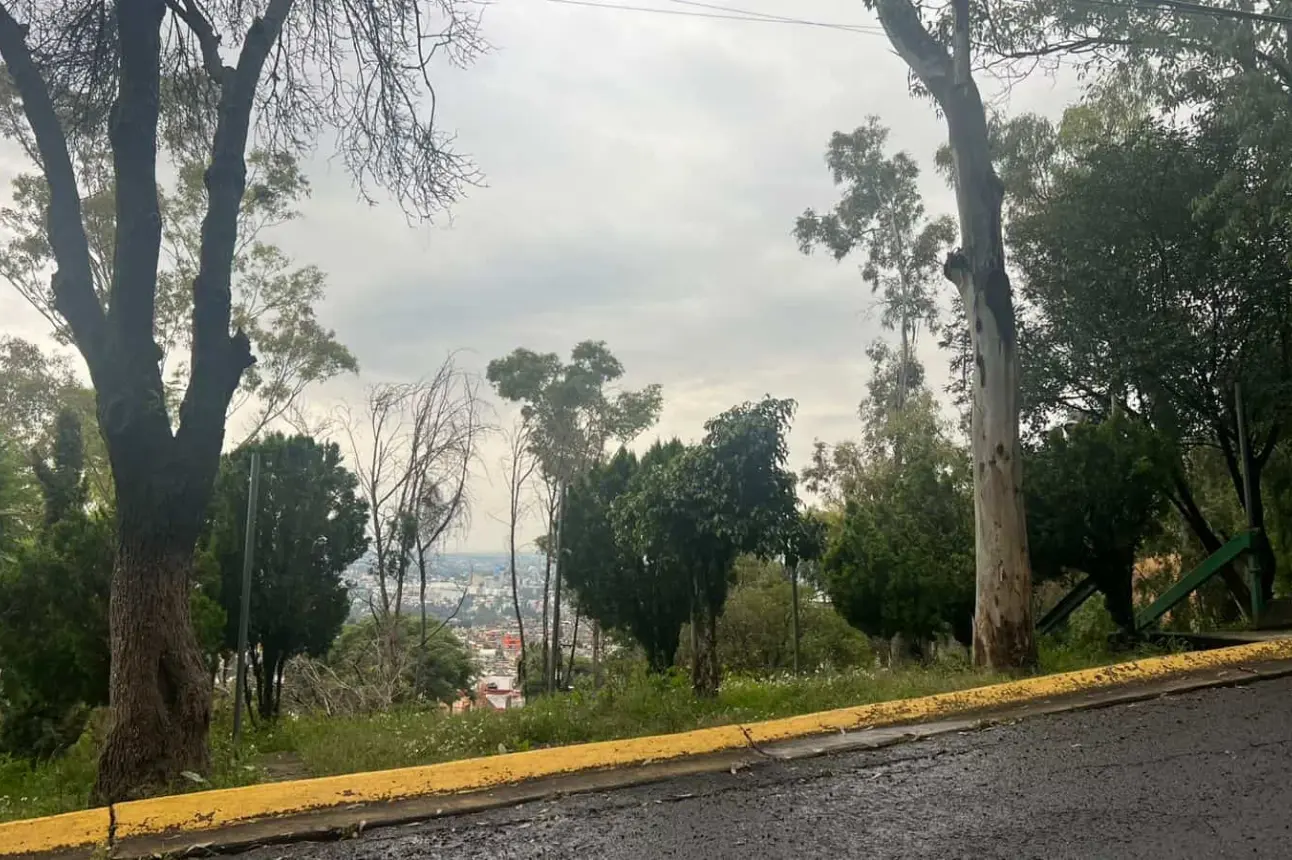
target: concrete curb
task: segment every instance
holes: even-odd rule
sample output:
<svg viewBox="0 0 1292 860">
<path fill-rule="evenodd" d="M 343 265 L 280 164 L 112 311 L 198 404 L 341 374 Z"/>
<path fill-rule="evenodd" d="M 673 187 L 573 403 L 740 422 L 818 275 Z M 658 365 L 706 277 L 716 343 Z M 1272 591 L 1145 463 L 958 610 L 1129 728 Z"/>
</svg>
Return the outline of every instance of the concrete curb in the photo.
<svg viewBox="0 0 1292 860">
<path fill-rule="evenodd" d="M 1097 707 L 1096 693 L 1215 670 L 1292 660 L 1292 638 L 1216 650 L 1170 655 L 1095 669 L 1032 678 L 915 699 L 886 702 L 757 723 L 711 728 L 676 734 L 553 748 L 424 766 L 154 798 L 64 815 L 0 824 L 0 857 L 66 854 L 85 856 L 92 848 L 162 841 L 181 847 L 167 837 L 183 834 L 184 850 L 199 845 L 210 850 L 224 843 L 217 832 L 251 827 L 263 842 L 286 835 L 304 836 L 299 826 L 284 829 L 285 819 L 313 815 L 336 822 L 340 813 L 371 805 L 417 805 L 421 811 L 402 820 L 470 809 L 463 794 L 488 792 L 492 806 L 531 798 L 534 780 L 567 780 L 574 775 L 628 768 L 646 768 L 659 779 L 697 768 L 712 770 L 712 763 L 689 766 L 686 762 L 707 757 L 741 767 L 749 756 L 766 756 L 766 746 L 824 735 L 847 737 L 848 731 L 924 723 L 968 714 L 997 712 L 1016 706 L 1087 694 L 1088 702 L 1067 707 Z M 590 790 L 624 783 L 604 776 L 573 790 Z M 1203 678 L 1193 687 L 1240 682 L 1240 676 L 1228 679 Z M 362 829 L 367 820 L 350 815 L 351 825 Z M 896 739 L 929 732 L 894 733 Z M 547 786 L 547 794 L 573 789 Z M 1120 699 L 1137 697 L 1132 689 Z"/>
</svg>

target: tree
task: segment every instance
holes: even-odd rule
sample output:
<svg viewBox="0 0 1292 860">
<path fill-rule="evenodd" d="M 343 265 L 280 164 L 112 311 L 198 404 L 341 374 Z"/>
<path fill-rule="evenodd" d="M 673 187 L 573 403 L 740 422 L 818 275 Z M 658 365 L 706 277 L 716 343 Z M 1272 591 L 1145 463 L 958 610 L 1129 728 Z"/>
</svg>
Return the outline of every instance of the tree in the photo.
<svg viewBox="0 0 1292 860">
<path fill-rule="evenodd" d="M 95 418 L 94 393 L 80 382 L 68 360 L 61 355 L 49 354 L 34 343 L 14 337 L 0 337 L 0 431 L 23 450 L 43 449 L 50 444 L 52 431 L 61 412 L 70 410 L 76 414 L 84 426 L 93 426 Z M 98 432 L 91 431 L 83 437 L 86 475 L 92 495 L 97 502 L 110 503 L 113 497 L 110 472 L 105 446 Z"/>
<path fill-rule="evenodd" d="M 839 670 L 863 665 L 874 656 L 866 637 L 850 625 L 830 604 L 821 602 L 812 586 L 805 583 L 802 588 L 807 599 L 802 611 L 802 642 L 796 662 L 791 585 L 778 565 L 751 558 L 737 559 L 734 574 L 735 581 L 718 622 L 718 652 L 724 671 L 747 675 L 763 675 L 801 669 L 809 671 Z M 679 660 L 689 660 L 689 637 L 683 632 Z"/>
<path fill-rule="evenodd" d="M 848 622 L 869 635 L 888 638 L 900 633 L 915 645 L 948 631 L 962 641 L 971 641 L 975 593 L 970 464 L 964 452 L 948 441 L 931 394 L 926 390 L 915 393 L 905 410 L 894 412 L 867 433 L 872 442 L 852 479 L 842 516 L 832 525 L 819 574 L 829 599 Z M 903 454 L 900 460 L 892 453 L 899 446 Z"/>
<path fill-rule="evenodd" d="M 513 604 L 518 630 L 520 653 L 517 666 L 520 686 L 523 690 L 526 684 L 527 652 L 524 623 L 520 605 L 519 586 L 517 567 L 517 529 L 522 518 L 528 511 L 525 494 L 538 467 L 538 460 L 533 456 L 529 437 L 531 428 L 523 418 L 517 421 L 510 432 L 504 434 L 508 452 L 501 465 L 508 482 L 508 538 L 509 568 Z"/>
<path fill-rule="evenodd" d="M 4 564 L 18 543 L 35 525 L 39 502 L 16 445 L 0 433 L 0 564 Z"/>
<path fill-rule="evenodd" d="M 745 553 L 769 558 L 782 552 L 778 544 L 789 520 L 796 515 L 793 473 L 784 468 L 787 452 L 785 439 L 795 402 L 767 397 L 760 402 L 741 404 L 706 422 L 702 443 L 682 450 L 658 468 L 644 471 L 639 486 L 624 499 L 619 514 L 624 542 L 636 556 L 655 559 L 679 573 L 688 587 L 688 606 L 691 626 L 692 684 L 698 695 L 716 695 L 722 675 L 717 648 L 717 620 L 722 612 L 735 559 Z"/>
<path fill-rule="evenodd" d="M 1118 412 L 1101 422 L 1080 422 L 1053 430 L 1025 460 L 1029 522 L 1029 539 L 1033 568 L 1039 579 L 1054 579 L 1069 571 L 1079 571 L 1095 578 L 1111 618 L 1125 634 L 1134 635 L 1133 574 L 1138 550 L 1145 540 L 1157 535 L 1167 502 L 1166 487 L 1169 471 L 1166 448 L 1153 431 Z"/>
<path fill-rule="evenodd" d="M 0 558 L 0 692 L 4 714 L 0 724 L 0 750 L 35 757 L 50 756 L 78 738 L 89 708 L 107 704 L 109 675 L 108 602 L 115 540 L 110 516 L 88 510 L 80 424 L 74 413 L 64 412 L 58 415 L 55 442 L 49 450 L 33 457 L 44 513 L 33 539 L 16 546 L 11 559 Z"/>
<path fill-rule="evenodd" d="M 662 403 L 659 385 L 651 384 L 639 390 L 607 390 L 624 375 L 624 368 L 603 342 L 582 341 L 572 349 L 570 364 L 563 364 L 558 355 L 518 348 L 506 357 L 490 361 L 486 376 L 499 396 L 507 401 L 521 404 L 522 417 L 531 425 L 531 449 L 537 460 L 548 498 L 547 572 L 544 577 L 550 579 L 554 560 L 557 566 L 553 589 L 550 657 L 547 642 L 547 625 L 544 621 L 544 659 L 545 685 L 549 691 L 556 689 L 559 673 L 561 586 L 559 542 L 562 501 L 571 482 L 602 458 L 606 445 L 613 440 L 626 443 L 656 422 Z"/>
<path fill-rule="evenodd" d="M 309 193 L 309 185 L 292 154 L 255 150 L 248 155 L 247 187 L 237 217 L 238 238 L 232 269 L 232 319 L 247 334 L 258 361 L 244 373 L 228 411 L 244 417 L 243 441 L 256 437 L 268 424 L 292 412 L 306 386 L 358 368 L 354 358 L 315 317 L 315 306 L 324 296 L 325 275 L 314 266 L 295 268 L 279 248 L 264 241 L 263 233 L 298 216 L 294 206 Z M 183 352 L 191 348 L 191 329 L 186 323 L 192 312 L 193 297 L 189 288 L 197 273 L 201 248 L 201 224 L 206 209 L 205 160 L 191 156 L 180 164 L 175 192 L 159 194 L 163 230 L 154 325 L 169 402 L 173 406 L 182 397 L 187 370 Z M 14 180 L 15 208 L 0 211 L 0 221 L 14 236 L 0 254 L 0 272 L 50 324 L 56 339 L 70 344 L 72 332 L 54 307 L 45 273 L 53 263 L 52 250 L 44 235 L 50 201 L 49 188 L 42 176 L 23 174 Z M 111 287 L 111 261 L 115 235 L 113 174 L 105 141 L 95 141 L 98 150 L 85 154 L 87 190 L 83 201 L 96 295 L 105 306 Z"/>
<path fill-rule="evenodd" d="M 89 500 L 88 484 L 85 475 L 84 441 L 82 436 L 80 419 L 69 410 L 58 413 L 50 457 L 33 456 L 34 473 L 41 488 L 44 505 L 44 524 L 46 528 L 84 512 Z"/>
<path fill-rule="evenodd" d="M 793 649 L 793 670 L 797 674 L 800 668 L 800 647 L 801 643 L 800 626 L 799 571 L 801 563 L 818 561 L 825 548 L 825 523 L 811 512 L 801 512 L 788 523 L 783 536 L 782 549 L 785 569 L 791 586 Z"/>
<path fill-rule="evenodd" d="M 871 0 L 891 43 L 910 68 L 920 87 L 934 99 L 947 120 L 953 160 L 962 247 L 948 256 L 943 273 L 956 285 L 968 316 L 975 371 L 971 437 L 972 441 L 977 585 L 973 650 L 975 663 L 996 669 L 1031 665 L 1037 658 L 1031 610 L 1031 582 L 1022 489 L 1021 453 L 1019 439 L 1019 368 L 1016 322 L 1010 278 L 1006 272 L 1002 226 L 1003 188 L 992 163 L 985 107 L 970 71 L 971 20 L 969 0 L 954 0 L 950 46 L 936 38 L 922 21 L 919 8 L 909 0 Z"/>
<path fill-rule="evenodd" d="M 919 166 L 906 152 L 885 155 L 888 131 L 877 116 L 871 116 L 852 133 L 834 132 L 825 158 L 836 185 L 846 186 L 841 200 L 830 213 L 822 215 L 809 208 L 797 221 L 793 232 L 803 254 L 821 244 L 839 261 L 859 247 L 867 253 L 861 274 L 874 293 L 882 293 L 882 325 L 888 329 L 898 328 L 901 360 L 895 392 L 898 409 L 903 406 L 907 392 L 917 384 L 909 375 L 920 328 L 934 326 L 939 316 L 937 299 L 930 291 L 930 283 L 945 253 L 955 238 L 955 224 L 948 216 L 927 221 L 917 185 Z"/>
<path fill-rule="evenodd" d="M 667 555 L 652 554 L 649 547 L 633 543 L 634 521 L 623 519 L 633 514 L 623 507 L 631 492 L 635 492 L 654 470 L 661 469 L 686 449 L 680 441 L 656 443 L 639 459 L 623 447 L 608 461 L 592 468 L 572 485 L 563 527 L 563 574 L 574 592 L 576 606 L 605 629 L 625 633 L 643 648 L 651 672 L 661 673 L 672 666 L 680 632 L 690 610 L 690 587 L 684 571 Z"/>
<path fill-rule="evenodd" d="M 262 463 L 256 517 L 248 637 L 259 712 L 267 720 L 279 714 L 284 668 L 296 654 L 325 655 L 341 629 L 349 610 L 348 588 L 341 575 L 367 551 L 367 503 L 358 496 L 358 479 L 342 465 L 339 446 L 302 436 L 288 437 L 275 433 L 254 444 L 243 446 L 224 458 L 212 504 L 210 550 L 221 572 L 220 598 L 228 621 L 224 631 L 224 648 L 237 652 L 248 499 L 248 478 L 252 454 L 260 453 Z"/>
<path fill-rule="evenodd" d="M 1011 233 L 1035 322 L 1028 328 L 1029 398 L 1043 414 L 1064 411 L 1102 419 L 1113 405 L 1153 427 L 1176 453 L 1171 474 L 1171 501 L 1210 554 L 1224 543 L 1196 499 L 1197 459 L 1209 449 L 1222 458 L 1235 497 L 1244 499 L 1234 384 L 1242 385 L 1253 491 L 1252 521 L 1262 530 L 1266 519 L 1261 477 L 1285 431 L 1292 363 L 1282 346 L 1292 325 L 1292 301 L 1287 290 L 1292 229 L 1277 213 L 1281 193 L 1260 174 L 1249 175 L 1239 191 L 1222 190 L 1250 156 L 1236 129 L 1208 122 L 1191 129 L 1166 127 L 1150 119 L 1119 135 L 1088 138 L 1060 129 L 1055 159 L 1046 173 L 1047 194 L 1011 222 Z M 1272 593 L 1276 563 L 1268 542 L 1258 541 L 1266 598 Z M 1230 587 L 1244 604 L 1246 588 L 1236 581 Z"/>
<path fill-rule="evenodd" d="M 55 303 L 89 369 L 97 396 L 99 423 L 109 451 L 117 500 L 119 543 L 112 592 L 112 723 L 99 760 L 96 800 L 118 801 L 207 766 L 210 684 L 190 622 L 188 580 L 223 447 L 226 410 L 253 358 L 248 334 L 232 330 L 231 286 L 239 213 L 246 188 L 248 138 L 254 126 L 271 151 L 307 152 L 322 127 L 337 128 L 337 148 L 362 191 L 383 184 L 407 210 L 426 213 L 455 196 L 468 174 L 419 106 L 429 81 L 430 44 L 467 61 L 478 48 L 473 7 L 437 0 L 429 16 L 421 3 L 348 0 L 306 8 L 285 0 L 253 3 L 150 0 L 115 5 L 111 14 L 87 0 L 47 5 L 0 6 L 0 51 L 21 101 L 24 120 L 11 129 L 39 166 L 49 188 L 48 234 L 55 270 L 50 282 Z M 160 148 L 184 139 L 199 141 L 207 196 L 193 291 L 189 384 L 173 425 L 155 336 L 162 226 L 156 167 Z M 107 312 L 97 297 L 76 156 L 106 137 L 115 174 L 113 251 Z M 239 45 L 236 59 L 225 60 L 225 45 Z"/>
<path fill-rule="evenodd" d="M 387 651 L 388 631 L 373 617 L 345 627 L 324 661 L 302 656 L 292 661 L 284 692 L 295 711 L 340 716 L 379 714 L 414 703 L 451 703 L 468 688 L 478 671 L 468 648 L 450 631 L 437 629 L 424 645 L 418 639 L 417 620 L 405 617 L 399 621 L 403 629 L 396 640 L 400 646 L 393 662 Z"/>
<path fill-rule="evenodd" d="M 467 481 L 475 464 L 480 437 L 486 430 L 477 379 L 458 368 L 451 354 L 433 375 L 409 384 L 379 384 L 368 389 L 361 415 L 343 409 L 343 420 L 359 484 L 359 495 L 366 500 L 377 593 L 369 596 L 369 610 L 386 637 L 387 672 L 395 674 L 405 628 L 401 622 L 411 571 L 419 578 L 420 642 L 428 638 L 425 595 L 432 549 L 451 529 L 463 522 L 469 507 Z"/>
</svg>

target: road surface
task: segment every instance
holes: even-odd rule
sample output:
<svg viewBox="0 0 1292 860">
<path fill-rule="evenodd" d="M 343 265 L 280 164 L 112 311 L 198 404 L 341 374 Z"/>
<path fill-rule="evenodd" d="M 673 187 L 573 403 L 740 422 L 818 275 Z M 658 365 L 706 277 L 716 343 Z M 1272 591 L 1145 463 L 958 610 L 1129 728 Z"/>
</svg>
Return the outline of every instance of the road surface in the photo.
<svg viewBox="0 0 1292 860">
<path fill-rule="evenodd" d="M 1010 725 L 871 751 L 766 765 L 736 773 L 688 778 L 650 786 L 539 803 L 369 833 L 345 842 L 264 848 L 242 855 L 242 860 L 386 860 L 481 858 L 678 858 L 682 860 L 845 858 L 1174 858 L 1292 858 L 1292 678 L 1212 690 L 1131 705 L 1031 719 Z"/>
</svg>

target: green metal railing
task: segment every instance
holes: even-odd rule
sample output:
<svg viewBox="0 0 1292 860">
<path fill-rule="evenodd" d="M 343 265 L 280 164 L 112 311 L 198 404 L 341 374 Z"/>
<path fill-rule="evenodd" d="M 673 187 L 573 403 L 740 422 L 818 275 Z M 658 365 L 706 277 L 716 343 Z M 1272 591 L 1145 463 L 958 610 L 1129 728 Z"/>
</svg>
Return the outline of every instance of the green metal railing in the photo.
<svg viewBox="0 0 1292 860">
<path fill-rule="evenodd" d="M 1047 634 L 1052 632 L 1056 629 L 1077 609 L 1099 590 L 1093 577 L 1087 577 L 1070 591 L 1043 616 L 1037 624 L 1037 631 L 1042 634 Z"/>
<path fill-rule="evenodd" d="M 1253 532 L 1245 532 L 1232 539 L 1177 582 L 1136 617 L 1136 629 L 1142 631 L 1156 623 L 1162 616 L 1189 596 L 1242 554 L 1250 550 L 1253 544 Z M 1255 592 L 1259 594 L 1259 584 Z"/>
</svg>

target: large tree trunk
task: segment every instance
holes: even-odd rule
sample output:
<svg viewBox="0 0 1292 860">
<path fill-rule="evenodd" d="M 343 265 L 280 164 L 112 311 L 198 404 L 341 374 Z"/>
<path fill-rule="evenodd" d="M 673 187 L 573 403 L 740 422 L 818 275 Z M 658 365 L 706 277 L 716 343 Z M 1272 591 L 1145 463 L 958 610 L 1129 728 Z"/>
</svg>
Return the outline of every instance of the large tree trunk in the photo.
<svg viewBox="0 0 1292 860">
<path fill-rule="evenodd" d="M 176 431 L 172 433 L 159 366 L 160 350 L 153 339 L 161 222 L 156 170 L 161 91 L 162 23 L 169 5 L 163 0 L 134 0 L 111 5 L 116 27 L 117 93 L 108 119 L 115 183 L 115 237 L 107 311 L 96 292 L 75 174 L 67 142 L 48 89 L 25 41 L 29 31 L 0 3 L 0 51 L 33 134 L 49 189 L 48 236 L 57 267 L 51 285 L 57 311 L 66 319 L 96 388 L 100 427 L 107 442 L 117 496 L 118 542 L 110 601 L 112 723 L 101 754 L 94 797 L 99 802 L 118 801 L 173 782 L 181 771 L 206 768 L 211 683 L 191 623 L 189 603 L 192 556 L 219 462 L 227 406 L 252 358 L 246 334 L 231 335 L 231 280 L 239 210 L 246 183 L 245 152 L 256 85 L 293 0 L 271 0 L 245 34 L 235 67 L 219 63 L 219 37 L 193 3 L 184 8 L 205 26 L 193 27 L 208 73 L 220 89 L 217 122 L 205 178 L 209 201 L 201 229 L 201 247 L 193 289 L 191 372 Z"/>
<path fill-rule="evenodd" d="M 207 744 L 211 688 L 198 641 L 191 625 L 189 603 L 193 545 L 190 540 L 168 540 L 165 534 L 136 532 L 140 517 L 123 516 L 110 603 L 112 668 L 110 686 L 112 725 L 102 750 L 94 795 L 97 802 L 118 802 L 171 786 L 182 771 L 204 773 L 209 763 Z"/>
<path fill-rule="evenodd" d="M 977 665 L 999 669 L 1034 665 L 1036 650 L 1032 614 L 1032 589 L 1021 481 L 1022 475 L 1018 428 L 1019 365 L 1011 284 L 1006 270 L 1001 217 L 1004 190 L 991 161 L 984 103 L 969 71 L 969 9 L 967 0 L 955 0 L 955 46 L 952 54 L 928 33 L 910 0 L 880 0 L 877 11 L 892 44 L 940 105 L 947 120 L 954 165 L 962 248 L 949 256 L 943 271 L 959 290 L 966 310 L 974 359 L 972 428 L 977 582 L 973 656 Z"/>
</svg>

